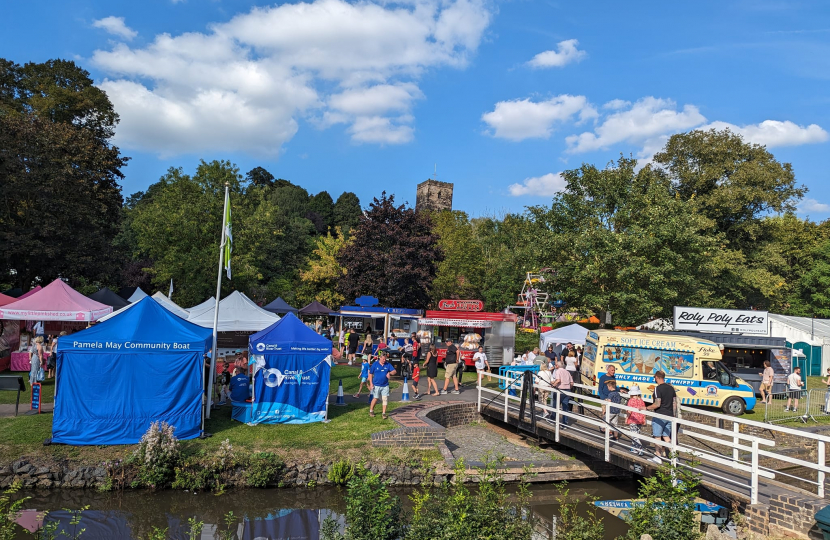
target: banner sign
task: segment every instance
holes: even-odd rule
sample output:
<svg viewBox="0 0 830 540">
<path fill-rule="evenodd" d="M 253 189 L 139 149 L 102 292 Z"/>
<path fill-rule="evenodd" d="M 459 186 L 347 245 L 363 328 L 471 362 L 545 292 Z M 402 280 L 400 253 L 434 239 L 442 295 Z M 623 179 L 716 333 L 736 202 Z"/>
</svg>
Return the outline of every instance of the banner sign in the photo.
<svg viewBox="0 0 830 540">
<path fill-rule="evenodd" d="M 258 368 L 254 377 L 254 401 L 252 405 L 251 424 L 283 424 L 301 424 L 321 421 L 325 419 L 327 402 L 329 393 L 330 367 L 321 355 L 310 356 L 303 354 L 281 354 L 277 355 L 265 354 L 261 365 L 258 361 Z"/>
<path fill-rule="evenodd" d="M 31 410 L 36 411 L 39 413 L 41 412 L 41 383 L 35 383 L 31 384 Z"/>
<path fill-rule="evenodd" d="M 776 383 L 786 384 L 788 375 L 790 374 L 792 367 L 792 349 L 788 348 L 781 349 L 771 349 L 770 362 L 774 372 L 773 382 Z"/>
<path fill-rule="evenodd" d="M 466 328 L 492 328 L 492 321 L 478 320 L 452 319 L 432 318 L 424 318 L 418 320 L 418 324 L 424 326 L 430 325 L 435 326 L 463 327 Z"/>
<path fill-rule="evenodd" d="M 87 311 L 40 311 L 32 310 L 4 309 L 0 308 L 0 319 L 24 320 L 39 321 L 95 321 L 113 311 L 113 307 L 107 307 L 99 310 Z"/>
<path fill-rule="evenodd" d="M 439 310 L 448 311 L 482 311 L 484 307 L 483 302 L 479 300 L 467 300 L 441 299 L 438 305 Z"/>
<path fill-rule="evenodd" d="M 748 334 L 765 335 L 769 334 L 769 321 L 768 312 L 764 311 L 721 309 L 684 307 L 674 306 L 673 329 L 677 331 L 691 331 L 722 332 Z"/>
<path fill-rule="evenodd" d="M 76 339 L 70 339 L 74 336 L 67 336 L 60 340 L 60 351 L 68 350 L 115 351 L 119 352 L 186 351 L 204 352 L 205 346 L 203 342 L 194 343 L 182 342 L 158 342 L 114 341 L 83 341 Z"/>
</svg>

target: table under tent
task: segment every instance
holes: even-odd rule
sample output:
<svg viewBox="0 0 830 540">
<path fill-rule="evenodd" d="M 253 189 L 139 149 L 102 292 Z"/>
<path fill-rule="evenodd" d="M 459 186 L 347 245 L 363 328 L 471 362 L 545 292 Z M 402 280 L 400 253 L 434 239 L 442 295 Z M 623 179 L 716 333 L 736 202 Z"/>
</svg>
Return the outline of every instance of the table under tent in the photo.
<svg viewBox="0 0 830 540">
<path fill-rule="evenodd" d="M 327 419 L 328 398 L 330 378 L 332 343 L 309 328 L 292 313 L 288 313 L 278 322 L 250 337 L 249 348 L 254 369 L 253 395 L 252 402 L 233 402 L 233 418 L 250 425 L 263 423 L 270 424 L 297 424 L 323 421 Z"/>
<path fill-rule="evenodd" d="M 201 433 L 204 355 L 211 347 L 212 331 L 186 321 L 172 314 L 152 298 L 146 297 L 113 318 L 60 340 L 57 362 L 56 391 L 51 442 L 78 445 L 137 444 L 152 422 L 163 421 L 174 427 L 178 439 L 193 439 Z"/>
</svg>

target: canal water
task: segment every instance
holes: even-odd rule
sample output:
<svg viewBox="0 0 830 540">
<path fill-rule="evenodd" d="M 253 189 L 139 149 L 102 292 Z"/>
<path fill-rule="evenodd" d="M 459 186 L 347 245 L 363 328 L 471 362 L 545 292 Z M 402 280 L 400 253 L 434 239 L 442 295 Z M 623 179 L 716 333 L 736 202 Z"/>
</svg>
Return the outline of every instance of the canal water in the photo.
<svg viewBox="0 0 830 540">
<path fill-rule="evenodd" d="M 47 521 L 57 521 L 59 530 L 65 530 L 71 539 L 73 529 L 85 529 L 79 540 L 129 539 L 143 540 L 156 528 L 168 529 L 168 539 L 189 539 L 189 520 L 203 523 L 197 538 L 204 540 L 231 538 L 235 540 L 318 540 L 321 521 L 330 515 L 342 523 L 345 510 L 345 490 L 328 487 L 313 488 L 250 490 L 229 491 L 221 495 L 175 491 L 152 493 L 144 491 L 126 491 L 122 493 L 101 493 L 90 491 L 59 490 L 23 493 L 30 497 L 17 523 L 33 532 L 42 524 L 43 511 L 49 511 Z M 550 538 L 551 526 L 558 511 L 559 488 L 551 484 L 533 484 L 532 510 L 538 522 L 533 540 Z M 571 497 L 583 498 L 587 495 L 605 500 L 633 498 L 636 492 L 636 482 L 627 479 L 612 482 L 590 481 L 571 482 L 567 487 Z M 604 518 L 606 538 L 610 540 L 624 534 L 628 528 L 621 520 L 598 509 Z M 400 489 L 395 491 L 408 510 L 411 489 Z M 85 507 L 78 525 L 71 524 L 73 512 Z M 16 538 L 22 539 L 33 537 L 21 529 Z M 231 532 L 230 536 L 220 535 L 220 531 Z M 230 511 L 234 517 L 226 519 Z"/>
</svg>

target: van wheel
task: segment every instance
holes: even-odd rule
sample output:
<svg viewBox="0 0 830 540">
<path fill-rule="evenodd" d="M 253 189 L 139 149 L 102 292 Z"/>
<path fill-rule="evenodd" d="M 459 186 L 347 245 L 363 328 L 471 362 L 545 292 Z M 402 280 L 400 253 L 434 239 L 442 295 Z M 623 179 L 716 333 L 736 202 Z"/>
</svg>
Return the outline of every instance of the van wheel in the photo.
<svg viewBox="0 0 830 540">
<path fill-rule="evenodd" d="M 731 397 L 726 400 L 722 406 L 722 410 L 727 414 L 735 416 L 743 415 L 746 409 L 746 405 L 743 399 L 736 397 Z"/>
</svg>

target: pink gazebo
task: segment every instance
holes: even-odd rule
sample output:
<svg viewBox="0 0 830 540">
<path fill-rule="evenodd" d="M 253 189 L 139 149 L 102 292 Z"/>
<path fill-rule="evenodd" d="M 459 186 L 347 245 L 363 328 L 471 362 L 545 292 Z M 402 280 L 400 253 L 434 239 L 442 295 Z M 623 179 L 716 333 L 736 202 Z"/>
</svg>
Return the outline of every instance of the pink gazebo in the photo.
<svg viewBox="0 0 830 540">
<path fill-rule="evenodd" d="M 95 321 L 112 311 L 112 307 L 100 303 L 90 299 L 74 290 L 61 280 L 57 279 L 42 289 L 26 297 L 0 307 L 0 319 L 36 321 L 73 321 L 88 322 Z"/>
<path fill-rule="evenodd" d="M 17 301 L 18 299 L 2 294 L 0 294 L 0 306 L 3 306 Z"/>
</svg>

